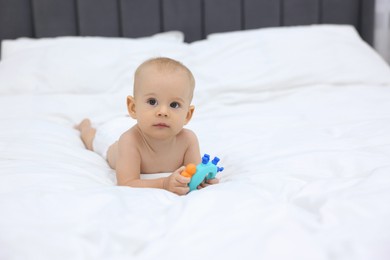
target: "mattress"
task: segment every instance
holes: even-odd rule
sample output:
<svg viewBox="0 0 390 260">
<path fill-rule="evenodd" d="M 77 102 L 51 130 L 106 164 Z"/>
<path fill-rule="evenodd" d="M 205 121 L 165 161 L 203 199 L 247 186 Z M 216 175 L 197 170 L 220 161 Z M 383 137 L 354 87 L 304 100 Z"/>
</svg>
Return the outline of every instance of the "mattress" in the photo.
<svg viewBox="0 0 390 260">
<path fill-rule="evenodd" d="M 137 39 L 127 39 L 95 37 L 68 37 L 8 40 L 3 42 L 0 74 L 0 259 L 276 259 L 365 259 L 387 260 L 390 256 L 390 189 L 390 68 L 376 52 L 360 38 L 353 27 L 337 25 L 314 25 L 262 29 L 211 34 L 207 39 L 185 44 L 181 32 L 170 32 Z M 197 134 L 202 152 L 217 156 L 225 170 L 217 175 L 221 183 L 180 196 L 162 189 L 140 188 L 117 186 L 115 173 L 101 156 L 85 148 L 74 125 L 87 116 L 97 127 L 107 121 L 127 116 L 126 96 L 132 93 L 133 72 L 138 64 L 149 57 L 167 56 L 181 61 L 193 71 L 196 81 L 194 100 L 195 114 L 188 127 Z"/>
</svg>

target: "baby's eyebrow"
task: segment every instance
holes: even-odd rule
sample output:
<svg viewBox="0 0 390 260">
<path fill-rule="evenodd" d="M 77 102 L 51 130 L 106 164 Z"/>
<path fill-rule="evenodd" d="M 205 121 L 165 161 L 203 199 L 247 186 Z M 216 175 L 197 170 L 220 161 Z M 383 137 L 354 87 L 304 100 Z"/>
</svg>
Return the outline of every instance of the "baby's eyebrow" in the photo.
<svg viewBox="0 0 390 260">
<path fill-rule="evenodd" d="M 184 99 L 183 99 L 179 97 L 175 97 L 174 99 L 175 101 L 179 101 L 183 103 L 185 102 Z"/>
<path fill-rule="evenodd" d="M 156 96 L 156 93 L 152 92 L 150 93 L 148 93 L 144 94 L 145 97 L 154 96 L 152 97 Z"/>
</svg>

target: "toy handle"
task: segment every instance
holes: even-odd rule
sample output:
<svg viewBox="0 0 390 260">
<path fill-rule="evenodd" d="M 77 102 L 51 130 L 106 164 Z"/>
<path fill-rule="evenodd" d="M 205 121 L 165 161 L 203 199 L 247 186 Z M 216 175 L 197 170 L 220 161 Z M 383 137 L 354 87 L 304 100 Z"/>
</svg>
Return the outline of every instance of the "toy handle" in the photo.
<svg viewBox="0 0 390 260">
<path fill-rule="evenodd" d="M 196 172 L 196 165 L 191 163 L 187 165 L 184 171 L 181 172 L 181 174 L 182 176 L 191 178 Z"/>
</svg>

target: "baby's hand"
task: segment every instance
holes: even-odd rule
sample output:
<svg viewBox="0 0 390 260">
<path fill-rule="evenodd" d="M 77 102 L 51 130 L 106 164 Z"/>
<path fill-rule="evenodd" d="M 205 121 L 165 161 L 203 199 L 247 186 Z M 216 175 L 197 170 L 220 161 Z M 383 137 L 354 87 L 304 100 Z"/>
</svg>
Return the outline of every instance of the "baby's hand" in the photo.
<svg viewBox="0 0 390 260">
<path fill-rule="evenodd" d="M 191 181 L 191 178 L 182 176 L 181 173 L 185 168 L 185 166 L 182 166 L 171 174 L 171 175 L 164 180 L 164 189 L 170 191 L 179 195 L 184 195 L 188 193 L 189 191 L 188 183 Z"/>
<path fill-rule="evenodd" d="M 219 179 L 215 178 L 213 179 L 211 179 L 203 181 L 197 188 L 200 189 L 204 188 L 210 185 L 217 184 L 219 183 Z"/>
</svg>

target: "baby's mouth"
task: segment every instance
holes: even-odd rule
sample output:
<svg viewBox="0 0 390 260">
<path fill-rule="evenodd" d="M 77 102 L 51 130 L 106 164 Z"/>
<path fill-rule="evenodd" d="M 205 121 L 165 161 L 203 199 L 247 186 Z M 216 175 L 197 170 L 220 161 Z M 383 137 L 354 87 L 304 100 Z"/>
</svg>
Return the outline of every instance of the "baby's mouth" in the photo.
<svg viewBox="0 0 390 260">
<path fill-rule="evenodd" d="M 169 125 L 168 125 L 164 123 L 156 123 L 158 124 L 154 124 L 153 126 L 161 128 L 169 128 Z"/>
</svg>

